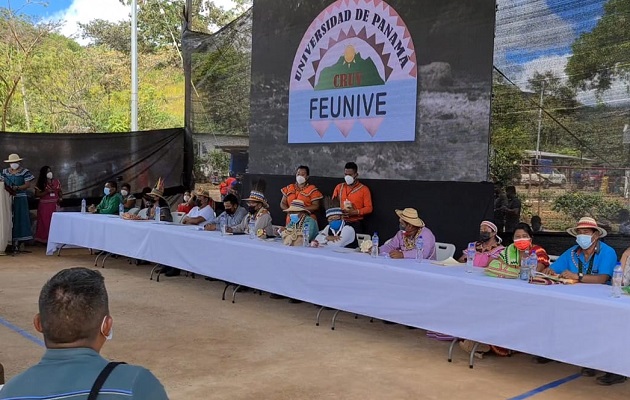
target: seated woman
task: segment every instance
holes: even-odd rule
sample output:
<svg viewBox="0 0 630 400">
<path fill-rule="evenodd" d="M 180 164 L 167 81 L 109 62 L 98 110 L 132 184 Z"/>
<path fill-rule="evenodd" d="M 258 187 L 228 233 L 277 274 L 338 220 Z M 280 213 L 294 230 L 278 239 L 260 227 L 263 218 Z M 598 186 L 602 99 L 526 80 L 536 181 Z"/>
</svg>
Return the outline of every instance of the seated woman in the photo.
<svg viewBox="0 0 630 400">
<path fill-rule="evenodd" d="M 323 245 L 338 247 L 347 247 L 353 244 L 356 244 L 356 236 L 354 228 L 346 224 L 342 218 L 343 214 L 342 210 L 337 203 L 327 198 L 325 199 L 326 207 L 326 216 L 329 223 L 317 236 L 311 243 L 311 246 L 316 247 Z"/>
<path fill-rule="evenodd" d="M 549 267 L 550 263 L 549 257 L 546 251 L 541 247 L 532 243 L 534 237 L 531 227 L 526 223 L 521 222 L 516 225 L 513 234 L 513 244 L 511 244 L 502 251 L 497 259 L 490 262 L 489 267 L 495 266 L 501 268 L 505 267 L 516 270 L 520 269 L 520 261 L 525 255 L 526 251 L 530 253 L 535 253 L 538 259 L 537 271 L 541 271 Z M 484 353 L 489 353 L 491 352 L 500 356 L 507 356 L 511 354 L 511 350 L 496 346 L 484 344 L 480 344 L 476 350 L 476 355 L 482 358 Z M 470 340 L 465 340 L 459 343 L 463 350 L 468 352 L 472 351 L 475 342 Z"/>
<path fill-rule="evenodd" d="M 183 203 L 178 204 L 177 212 L 189 213 L 195 205 L 196 199 L 194 196 L 191 196 L 191 192 L 187 190 L 187 191 L 184 192 L 183 199 Z"/>
<path fill-rule="evenodd" d="M 284 210 L 289 215 L 289 221 L 285 228 L 281 229 L 281 235 L 283 239 L 283 243 L 290 246 L 303 246 L 303 228 L 307 223 L 309 229 L 307 238 L 309 243 L 317 237 L 318 233 L 318 227 L 317 223 L 310 215 L 309 211 L 302 200 L 293 200 L 288 208 Z"/>
<path fill-rule="evenodd" d="M 505 247 L 501 245 L 502 239 L 497 234 L 497 226 L 493 223 L 489 221 L 482 221 L 480 225 L 480 232 L 478 241 L 476 243 L 476 252 L 473 264 L 475 266 L 485 268 L 493 260 L 497 259 Z M 459 258 L 458 262 L 466 262 L 467 258 L 466 250 L 464 250 L 464 254 Z"/>
<path fill-rule="evenodd" d="M 137 200 L 135 196 L 131 193 L 131 188 L 129 183 L 124 183 L 121 187 L 121 191 L 120 193 L 123 198 L 124 211 L 127 212 L 136 207 L 136 202 Z"/>
<path fill-rule="evenodd" d="M 399 217 L 400 231 L 388 242 L 380 247 L 379 253 L 386 253 L 393 259 L 412 258 L 416 258 L 416 240 L 418 236 L 422 235 L 423 239 L 423 259 L 436 260 L 435 241 L 435 237 L 429 228 L 425 227 L 424 221 L 418 217 L 417 209 L 409 208 L 402 210 L 394 210 Z"/>
</svg>

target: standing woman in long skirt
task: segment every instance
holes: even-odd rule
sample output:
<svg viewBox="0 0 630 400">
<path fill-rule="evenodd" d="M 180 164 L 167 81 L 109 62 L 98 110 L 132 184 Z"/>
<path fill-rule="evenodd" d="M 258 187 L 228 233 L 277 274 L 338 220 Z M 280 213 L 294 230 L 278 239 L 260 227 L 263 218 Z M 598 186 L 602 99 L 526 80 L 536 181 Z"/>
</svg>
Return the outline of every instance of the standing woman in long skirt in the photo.
<svg viewBox="0 0 630 400">
<path fill-rule="evenodd" d="M 10 154 L 8 158 L 5 162 L 9 164 L 9 168 L 3 169 L 2 176 L 5 182 L 15 193 L 13 199 L 13 205 L 12 209 L 13 213 L 12 243 L 19 246 L 19 242 L 25 242 L 33 239 L 30 218 L 28 202 L 26 190 L 28 190 L 34 177 L 28 169 L 24 168 L 19 164 L 22 159 L 18 154 Z"/>
<path fill-rule="evenodd" d="M 4 183 L 0 182 L 0 256 L 6 255 L 5 250 L 6 252 L 7 245 L 11 243 L 12 233 L 12 200 L 10 192 L 9 194 L 10 188 L 6 187 Z M 0 181 L 4 180 L 0 174 Z"/>
<path fill-rule="evenodd" d="M 42 243 L 47 243 L 52 215 L 58 209 L 62 196 L 61 184 L 59 180 L 54 178 L 52 170 L 49 166 L 43 166 L 40 171 L 35 187 L 35 194 L 39 201 L 37 216 L 37 226 L 35 234 L 35 240 Z"/>
</svg>

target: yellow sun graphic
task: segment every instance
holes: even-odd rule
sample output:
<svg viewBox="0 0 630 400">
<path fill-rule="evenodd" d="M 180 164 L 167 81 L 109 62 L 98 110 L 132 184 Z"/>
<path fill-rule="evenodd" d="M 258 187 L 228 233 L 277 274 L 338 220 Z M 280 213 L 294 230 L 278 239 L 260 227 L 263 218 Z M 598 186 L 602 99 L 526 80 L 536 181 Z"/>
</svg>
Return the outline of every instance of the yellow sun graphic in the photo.
<svg viewBox="0 0 630 400">
<path fill-rule="evenodd" d="M 348 45 L 345 50 L 344 55 L 344 65 L 348 64 L 348 67 L 352 66 L 349 64 L 355 63 L 356 50 L 355 50 L 354 46 L 350 45 Z"/>
</svg>

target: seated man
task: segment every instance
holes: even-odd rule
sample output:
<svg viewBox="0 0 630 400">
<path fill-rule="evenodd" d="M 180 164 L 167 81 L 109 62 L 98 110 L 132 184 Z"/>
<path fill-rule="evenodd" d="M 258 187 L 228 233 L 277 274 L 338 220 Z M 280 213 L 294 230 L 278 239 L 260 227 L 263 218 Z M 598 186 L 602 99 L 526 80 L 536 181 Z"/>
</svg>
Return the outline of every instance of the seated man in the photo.
<svg viewBox="0 0 630 400">
<path fill-rule="evenodd" d="M 238 225 L 246 218 L 248 213 L 246 209 L 240 206 L 237 197 L 233 194 L 229 194 L 224 197 L 223 203 L 225 211 L 215 218 L 207 222 L 204 228 L 207 231 L 213 231 L 219 229 L 219 223 L 223 218 L 227 227 L 232 228 Z"/>
<path fill-rule="evenodd" d="M 248 214 L 237 226 L 225 228 L 227 232 L 236 233 L 249 233 L 249 225 L 250 221 L 254 222 L 254 227 L 257 237 L 270 237 L 274 235 L 272 220 L 268 207 L 269 207 L 264 194 L 265 183 L 261 180 L 253 185 L 254 188 L 251 192 L 249 197 L 243 200 L 247 201 L 248 209 Z"/>
<path fill-rule="evenodd" d="M 281 235 L 283 239 L 283 243 L 290 246 L 303 246 L 303 229 L 305 225 L 308 225 L 308 241 L 309 243 L 316 238 L 318 231 L 318 226 L 316 221 L 312 218 L 309 210 L 302 200 L 293 200 L 288 208 L 284 210 L 289 215 L 289 221 L 286 226 L 286 227 L 281 230 Z"/>
<path fill-rule="evenodd" d="M 124 201 L 120 193 L 117 193 L 117 183 L 114 181 L 109 181 L 105 184 L 104 191 L 104 196 L 98 206 L 91 204 L 88 211 L 91 213 L 107 214 L 116 215 L 119 213 L 119 205 Z"/>
<path fill-rule="evenodd" d="M 595 219 L 588 217 L 582 217 L 575 227 L 567 230 L 569 234 L 576 237 L 576 244 L 567 250 L 548 268 L 543 271 L 544 273 L 557 274 L 564 278 L 573 279 L 583 283 L 606 284 L 612 276 L 617 260 L 616 251 L 601 241 L 608 233 L 598 225 Z M 611 373 L 606 373 L 596 379 L 597 383 L 603 385 L 610 385 L 624 382 L 627 377 Z M 595 376 L 598 371 L 588 368 L 582 368 L 582 376 Z"/>
<path fill-rule="evenodd" d="M 182 224 L 193 225 L 204 225 L 208 221 L 212 220 L 215 216 L 214 210 L 212 208 L 209 203 L 211 199 L 208 190 L 198 190 L 195 194 L 197 198 L 198 205 L 193 208 L 181 221 Z"/>
<path fill-rule="evenodd" d="M 399 217 L 400 227 L 400 231 L 392 238 L 390 242 L 385 244 L 381 247 L 379 252 L 388 254 L 393 259 L 412 258 L 416 258 L 417 253 L 416 248 L 416 240 L 418 236 L 422 235 L 423 239 L 423 259 L 436 260 L 435 241 L 435 236 L 418 216 L 417 210 L 410 208 L 406 208 L 403 210 L 394 210 Z"/>
<path fill-rule="evenodd" d="M 100 375 L 110 363 L 99 354 L 105 343 L 112 338 L 113 320 L 108 309 L 108 296 L 103 277 L 98 271 L 84 268 L 72 268 L 60 271 L 47 282 L 42 289 L 39 298 L 39 312 L 34 319 L 35 329 L 43 334 L 47 350 L 39 363 L 9 381 L 0 392 L 0 399 L 58 399 L 71 397 L 85 399 Z M 159 400 L 168 398 L 163 386 L 149 370 L 139 366 L 122 364 L 115 366 L 100 388 L 95 388 L 102 398 L 113 398 L 122 393 L 129 399 L 146 399 Z"/>
<path fill-rule="evenodd" d="M 326 245 L 336 247 L 347 247 L 353 244 L 356 244 L 356 236 L 354 228 L 348 224 L 342 219 L 343 213 L 341 209 L 338 205 L 331 202 L 330 204 L 327 204 L 326 216 L 329 223 L 317 236 L 310 245 L 317 247 L 321 245 Z M 329 202 L 326 198 L 324 202 Z"/>
</svg>

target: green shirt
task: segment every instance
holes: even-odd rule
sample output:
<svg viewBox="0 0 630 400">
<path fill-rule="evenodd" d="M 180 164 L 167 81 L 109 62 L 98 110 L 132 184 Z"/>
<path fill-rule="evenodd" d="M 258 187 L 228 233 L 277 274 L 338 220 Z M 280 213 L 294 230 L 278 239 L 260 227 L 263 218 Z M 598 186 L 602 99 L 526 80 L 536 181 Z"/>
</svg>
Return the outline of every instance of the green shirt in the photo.
<svg viewBox="0 0 630 400">
<path fill-rule="evenodd" d="M 52 400 L 70 399 L 75 400 L 83 400 L 87 398 L 94 381 L 108 362 L 94 350 L 87 348 L 74 348 L 72 349 L 48 349 L 39 363 L 9 381 L 0 392 L 0 399 L 11 400 L 41 399 Z M 104 384 L 98 397 L 99 400 L 134 399 L 168 400 L 168 396 L 159 380 L 148 370 L 140 366 L 126 365 L 118 365 L 112 372 Z"/>
<path fill-rule="evenodd" d="M 107 195 L 103 197 L 101 201 L 97 207 L 97 213 L 102 214 L 110 214 L 117 215 L 119 212 L 119 206 L 123 201 L 122 196 L 117 192 L 112 195 Z"/>
</svg>

